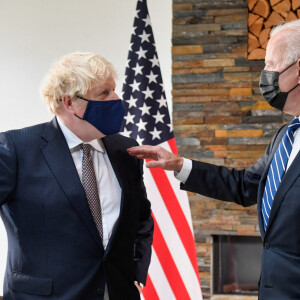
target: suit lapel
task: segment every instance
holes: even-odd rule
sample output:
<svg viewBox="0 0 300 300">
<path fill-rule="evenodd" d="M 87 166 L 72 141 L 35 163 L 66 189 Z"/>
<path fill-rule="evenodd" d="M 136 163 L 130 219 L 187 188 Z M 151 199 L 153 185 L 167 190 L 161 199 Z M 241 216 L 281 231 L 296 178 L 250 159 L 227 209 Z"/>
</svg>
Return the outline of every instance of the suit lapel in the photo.
<svg viewBox="0 0 300 300">
<path fill-rule="evenodd" d="M 124 167 L 122 163 L 122 157 L 124 154 L 122 150 L 118 147 L 117 142 L 114 138 L 114 136 L 107 136 L 103 138 L 102 137 L 102 141 L 114 171 L 121 188 L 123 191 L 124 179 L 125 179 L 123 169 L 124 171 Z"/>
<path fill-rule="evenodd" d="M 300 153 L 298 153 L 291 165 L 283 177 L 281 182 L 275 195 L 274 200 L 270 214 L 268 227 L 266 232 L 267 232 L 273 221 L 281 204 L 283 201 L 286 194 L 293 184 L 296 179 L 299 175 L 300 154 Z"/>
<path fill-rule="evenodd" d="M 275 195 L 269 218 L 268 225 L 265 232 L 264 227 L 262 213 L 261 208 L 263 195 L 267 178 L 268 173 L 272 160 L 279 145 L 286 131 L 285 127 L 278 135 L 274 144 L 268 161 L 264 172 L 262 175 L 259 187 L 258 196 L 258 203 L 257 201 L 259 215 L 258 219 L 259 219 L 260 230 L 263 240 L 269 230 L 280 206 L 283 200 L 285 195 L 299 174 L 299 168 L 298 168 L 300 161 L 300 154 L 299 152 L 292 164 L 284 176 L 281 182 Z"/>
<path fill-rule="evenodd" d="M 45 142 L 41 148 L 44 157 L 48 165 L 71 204 L 87 228 L 98 245 L 103 248 L 102 242 L 94 221 L 88 205 L 83 187 L 66 141 L 55 118 L 54 118 L 44 131 L 42 137 Z"/>
<path fill-rule="evenodd" d="M 263 219 L 262 210 L 262 200 L 264 192 L 267 176 L 270 165 L 273 158 L 273 155 L 271 155 L 268 162 L 263 174 L 262 175 L 259 186 L 258 191 L 258 199 L 257 203 L 258 215 L 259 226 L 262 239 L 264 239 L 265 235 L 264 223 Z"/>
<path fill-rule="evenodd" d="M 110 247 L 111 248 L 114 241 L 114 237 L 118 229 L 120 220 L 124 211 L 124 206 L 126 199 L 125 194 L 127 181 L 126 181 L 128 169 L 126 169 L 126 163 L 125 154 L 128 155 L 127 153 L 124 153 L 118 145 L 119 140 L 116 138 L 116 134 L 112 136 L 107 136 L 102 139 L 105 149 L 107 152 L 110 161 L 122 191 L 121 193 L 121 197 L 120 214 L 118 219 L 115 225 L 107 247 L 106 252 L 109 252 Z"/>
</svg>

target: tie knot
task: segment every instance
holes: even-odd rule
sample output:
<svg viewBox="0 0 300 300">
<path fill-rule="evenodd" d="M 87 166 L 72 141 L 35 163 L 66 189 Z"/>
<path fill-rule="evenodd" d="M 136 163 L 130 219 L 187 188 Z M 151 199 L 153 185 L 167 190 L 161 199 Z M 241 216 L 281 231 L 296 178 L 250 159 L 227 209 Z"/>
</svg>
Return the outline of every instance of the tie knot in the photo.
<svg viewBox="0 0 300 300">
<path fill-rule="evenodd" d="M 288 131 L 292 132 L 294 134 L 296 130 L 300 127 L 300 122 L 299 117 L 295 118 L 294 118 L 288 126 Z"/>
<path fill-rule="evenodd" d="M 81 144 L 81 148 L 83 149 L 83 155 L 86 156 L 90 156 L 91 154 L 91 145 L 89 144 Z"/>
</svg>

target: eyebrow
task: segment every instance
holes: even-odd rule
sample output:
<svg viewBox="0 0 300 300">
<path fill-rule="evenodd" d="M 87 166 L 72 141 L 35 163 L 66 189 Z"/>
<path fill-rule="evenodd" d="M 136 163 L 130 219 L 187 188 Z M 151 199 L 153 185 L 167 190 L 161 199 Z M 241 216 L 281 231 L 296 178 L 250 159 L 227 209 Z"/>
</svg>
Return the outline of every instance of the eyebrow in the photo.
<svg viewBox="0 0 300 300">
<path fill-rule="evenodd" d="M 272 61 L 265 61 L 265 65 L 276 66 L 276 64 Z"/>
<path fill-rule="evenodd" d="M 106 88 L 99 89 L 96 93 L 96 94 L 101 95 L 107 91 L 110 91 L 112 89 L 108 87 L 104 87 Z M 116 88 L 114 87 L 112 90 L 113 90 Z"/>
</svg>

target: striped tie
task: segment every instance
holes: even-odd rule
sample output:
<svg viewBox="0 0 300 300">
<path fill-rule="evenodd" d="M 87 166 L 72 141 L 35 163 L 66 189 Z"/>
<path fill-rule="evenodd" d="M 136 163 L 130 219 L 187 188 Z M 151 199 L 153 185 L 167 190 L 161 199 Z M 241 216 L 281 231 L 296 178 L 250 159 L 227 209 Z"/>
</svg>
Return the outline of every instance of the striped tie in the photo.
<svg viewBox="0 0 300 300">
<path fill-rule="evenodd" d="M 273 158 L 269 169 L 266 183 L 262 201 L 262 211 L 265 231 L 267 227 L 271 209 L 276 192 L 280 184 L 286 169 L 287 164 L 291 153 L 294 140 L 294 134 L 296 130 L 300 127 L 300 121 L 298 117 L 297 117 L 288 125 L 288 129 L 283 137 L 281 142 Z"/>
</svg>

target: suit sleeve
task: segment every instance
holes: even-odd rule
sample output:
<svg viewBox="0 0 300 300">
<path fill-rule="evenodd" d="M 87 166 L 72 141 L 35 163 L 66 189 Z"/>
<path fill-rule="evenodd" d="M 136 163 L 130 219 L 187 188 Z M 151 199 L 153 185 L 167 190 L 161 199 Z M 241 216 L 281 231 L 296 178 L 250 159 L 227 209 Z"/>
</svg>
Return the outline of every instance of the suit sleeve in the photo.
<svg viewBox="0 0 300 300">
<path fill-rule="evenodd" d="M 14 147 L 7 134 L 3 133 L 0 133 L 0 206 L 4 204 L 9 198 L 13 192 L 15 188 L 16 184 L 17 165 L 15 151 Z"/>
<path fill-rule="evenodd" d="M 234 202 L 243 206 L 249 206 L 257 203 L 257 197 L 258 187 L 262 175 L 266 167 L 270 156 L 276 148 L 274 145 L 278 135 L 281 131 L 283 127 L 281 127 L 267 148 L 264 156 L 260 158 L 256 164 L 249 168 L 241 170 L 231 169 L 225 167 L 197 161 L 192 161 L 193 165 L 192 170 L 185 184 L 181 183 L 181 189 L 201 194 L 208 197 L 230 202 Z"/>
<path fill-rule="evenodd" d="M 150 202 L 147 198 L 145 186 L 143 180 L 143 160 L 139 160 L 139 167 L 140 173 L 138 186 L 139 194 L 141 198 L 140 213 L 139 225 L 135 241 L 134 261 L 136 266 L 136 280 L 144 284 L 145 286 L 149 266 L 151 258 L 151 248 L 153 239 L 154 223 L 151 213 L 151 206 Z"/>
</svg>

